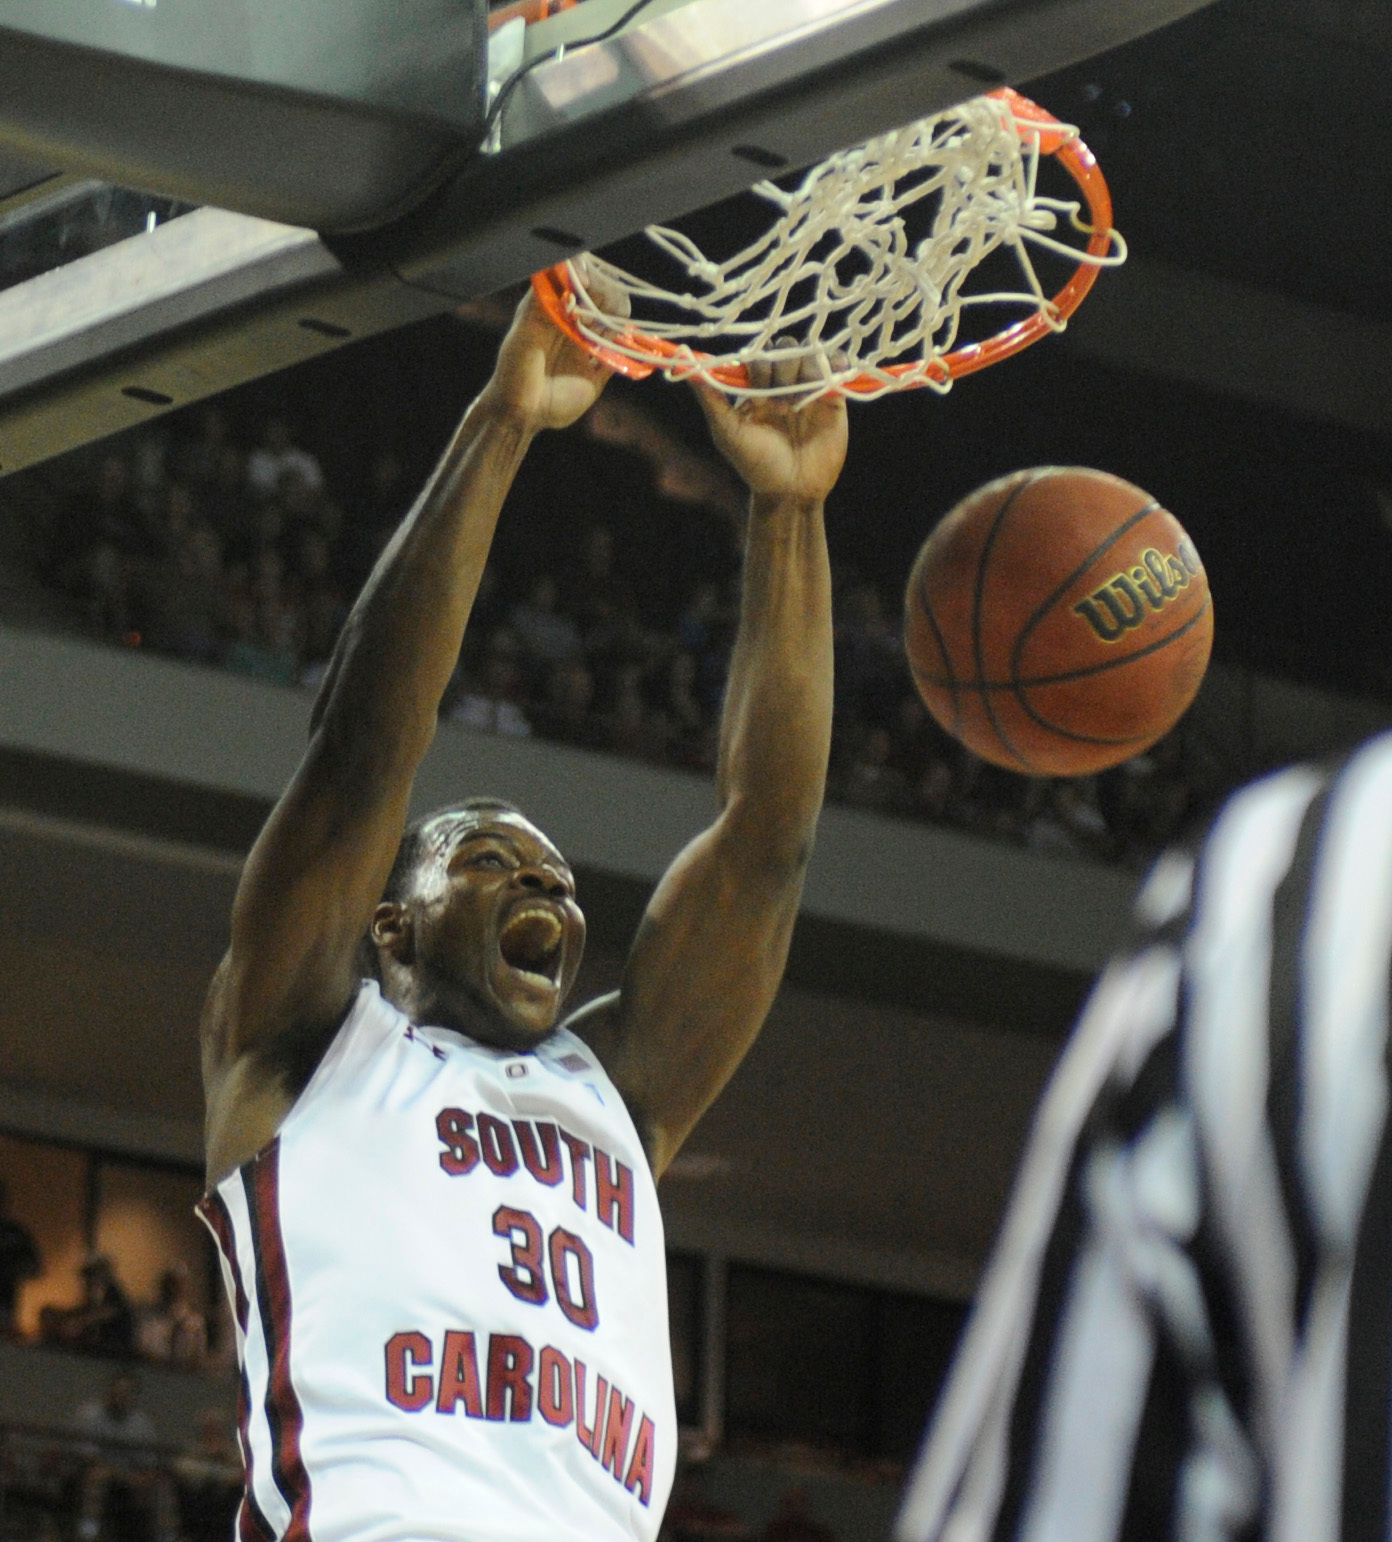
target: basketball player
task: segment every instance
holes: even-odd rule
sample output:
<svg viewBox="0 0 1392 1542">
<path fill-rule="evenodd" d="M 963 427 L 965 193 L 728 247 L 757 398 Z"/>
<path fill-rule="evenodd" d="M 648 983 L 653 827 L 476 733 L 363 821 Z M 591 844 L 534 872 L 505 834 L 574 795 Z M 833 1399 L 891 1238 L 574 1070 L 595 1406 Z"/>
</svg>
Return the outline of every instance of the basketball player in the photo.
<svg viewBox="0 0 1392 1542">
<path fill-rule="evenodd" d="M 220 1243 L 239 1328 L 245 1485 L 241 1538 L 515 1542 L 655 1538 L 670 1485 L 677 1442 L 666 1324 L 663 1236 L 654 1183 L 749 1047 L 771 1004 L 784 964 L 822 796 L 831 721 L 830 596 L 822 507 L 845 456 L 845 409 L 838 401 L 734 409 L 717 393 L 700 392 L 716 443 L 751 489 L 741 617 L 721 725 L 716 821 L 680 854 L 650 900 L 618 990 L 557 1026 L 584 944 L 584 922 L 565 857 L 522 813 L 496 800 L 470 800 L 404 828 L 414 774 L 429 745 L 504 497 L 534 434 L 572 423 L 598 399 L 607 371 L 555 330 L 527 297 L 502 345 L 492 379 L 471 407 L 423 494 L 389 544 L 347 621 L 315 709 L 309 750 L 249 855 L 202 1025 L 209 1191 L 203 1210 Z"/>
<path fill-rule="evenodd" d="M 1392 735 L 1383 734 L 1333 769 L 1294 766 L 1235 794 L 1199 847 L 1167 853 L 1138 895 L 1134 943 L 1105 970 L 1046 1095 L 993 1260 L 898 1521 L 900 1542 L 1387 1542 L 1392 1514 L 1392 1129 L 1389 1110 L 1389 965 L 1392 960 Z"/>
</svg>

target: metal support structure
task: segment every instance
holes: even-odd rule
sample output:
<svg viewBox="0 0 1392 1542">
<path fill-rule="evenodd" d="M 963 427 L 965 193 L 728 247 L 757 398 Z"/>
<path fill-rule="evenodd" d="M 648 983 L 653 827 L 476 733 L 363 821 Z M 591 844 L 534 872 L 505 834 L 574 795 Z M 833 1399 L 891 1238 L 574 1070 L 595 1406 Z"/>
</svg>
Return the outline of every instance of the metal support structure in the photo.
<svg viewBox="0 0 1392 1542">
<path fill-rule="evenodd" d="M 520 83 L 506 111 L 500 152 L 476 155 L 424 209 L 370 236 L 325 243 L 310 234 L 202 210 L 241 255 L 210 274 L 210 252 L 200 239 L 152 241 L 200 216 L 190 216 L 71 265 L 59 271 L 10 290 L 0 314 L 0 472 L 12 471 L 353 340 L 425 317 L 508 286 L 570 253 L 602 246 L 656 219 L 670 219 L 735 194 L 772 171 L 802 167 L 835 150 L 1004 82 L 1018 83 L 1131 39 L 1203 6 L 1209 0 L 760 0 L 660 0 L 624 33 L 541 62 Z M 591 0 L 531 30 L 527 53 L 573 37 L 578 27 L 602 29 L 619 0 Z M 42 343 L 12 320 L 32 305 L 44 311 Z M 119 285 L 102 277 L 121 269 Z"/>
<path fill-rule="evenodd" d="M 725 1369 L 727 1349 L 727 1300 L 729 1260 L 722 1252 L 712 1251 L 703 1256 L 702 1348 L 701 1437 L 709 1452 L 719 1450 L 723 1443 L 725 1431 Z"/>
<path fill-rule="evenodd" d="M 450 298 L 404 285 L 392 272 L 373 266 L 349 272 L 312 232 L 206 208 L 0 293 L 0 380 L 15 393 L 0 405 L 0 473 L 18 470 L 74 447 L 147 422 L 162 413 L 338 348 L 343 344 L 450 310 Z"/>
</svg>

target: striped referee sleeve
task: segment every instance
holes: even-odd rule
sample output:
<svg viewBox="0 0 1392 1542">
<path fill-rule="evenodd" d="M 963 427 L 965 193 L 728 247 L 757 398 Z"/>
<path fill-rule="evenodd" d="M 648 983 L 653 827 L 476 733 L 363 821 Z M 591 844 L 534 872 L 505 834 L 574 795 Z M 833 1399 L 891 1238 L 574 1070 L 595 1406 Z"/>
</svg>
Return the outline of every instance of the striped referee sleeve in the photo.
<svg viewBox="0 0 1392 1542">
<path fill-rule="evenodd" d="M 1372 741 L 1333 773 L 1298 767 L 1254 783 L 1230 800 L 1195 855 L 1177 850 L 1160 859 L 1136 899 L 1137 940 L 1101 976 L 1041 1105 L 1009 1211 L 897 1521 L 899 1542 L 1202 1542 L 1388 1542 L 1392 1374 L 1392 1156 L 1386 1137 L 1389 961 L 1392 957 L 1392 736 Z"/>
</svg>

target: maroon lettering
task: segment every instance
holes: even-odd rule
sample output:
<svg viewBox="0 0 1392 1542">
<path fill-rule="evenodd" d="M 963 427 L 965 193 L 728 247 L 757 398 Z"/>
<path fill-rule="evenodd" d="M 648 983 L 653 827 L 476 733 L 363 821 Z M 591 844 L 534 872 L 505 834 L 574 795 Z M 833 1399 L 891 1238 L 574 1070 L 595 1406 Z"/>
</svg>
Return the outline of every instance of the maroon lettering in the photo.
<svg viewBox="0 0 1392 1542">
<path fill-rule="evenodd" d="M 471 1331 L 446 1330 L 442 1354 L 436 1412 L 453 1415 L 458 1404 L 462 1402 L 466 1416 L 480 1419 L 483 1415 L 479 1376 L 475 1348 L 475 1336 Z"/>
<path fill-rule="evenodd" d="M 575 1235 L 558 1226 L 549 1236 L 549 1254 L 552 1284 L 558 1306 L 572 1323 L 587 1331 L 594 1331 L 599 1321 L 594 1285 L 593 1255 L 583 1241 Z M 575 1264 L 573 1281 L 570 1263 L 572 1258 Z"/>
<path fill-rule="evenodd" d="M 548 1186 L 555 1186 L 562 1181 L 564 1174 L 557 1129 L 554 1124 L 539 1122 L 534 1126 L 528 1121 L 518 1120 L 513 1122 L 523 1163 L 534 1179 Z M 540 1137 L 540 1150 L 537 1142 Z"/>
<path fill-rule="evenodd" d="M 542 1305 L 548 1300 L 548 1294 L 543 1272 L 542 1231 L 536 1219 L 527 1212 L 501 1205 L 493 1215 L 493 1230 L 495 1234 L 510 1239 L 512 1266 L 498 1265 L 498 1273 L 507 1289 L 517 1298 L 531 1304 Z"/>
<path fill-rule="evenodd" d="M 550 1345 L 542 1347 L 539 1361 L 537 1395 L 538 1408 L 544 1420 L 554 1426 L 566 1427 L 574 1417 L 574 1397 L 571 1365 L 566 1355 Z"/>
<path fill-rule="evenodd" d="M 478 1134 L 484 1162 L 494 1174 L 504 1178 L 510 1176 L 518 1170 L 518 1158 L 510 1129 L 505 1122 L 489 1114 L 479 1114 L 478 1119 Z"/>
<path fill-rule="evenodd" d="M 476 1166 L 479 1159 L 479 1148 L 473 1137 L 468 1133 L 473 1124 L 472 1116 L 457 1108 L 444 1108 L 437 1116 L 436 1123 L 437 1135 L 446 1149 L 439 1154 L 439 1163 L 444 1171 L 453 1176 L 467 1174 Z"/>
<path fill-rule="evenodd" d="M 532 1369 L 534 1356 L 530 1344 L 518 1335 L 490 1335 L 487 1380 L 487 1419 L 498 1421 L 509 1419 L 514 1422 L 526 1422 L 532 1417 L 532 1391 L 527 1379 Z"/>
<path fill-rule="evenodd" d="M 652 1419 L 645 1415 L 641 1421 L 631 1460 L 624 1480 L 624 1487 L 639 1498 L 645 1507 L 649 1505 L 652 1490 L 653 1466 L 654 1427 Z"/>
<path fill-rule="evenodd" d="M 612 1159 L 597 1145 L 594 1149 L 594 1167 L 596 1186 L 596 1213 L 602 1224 L 617 1230 L 620 1236 L 631 1245 L 634 1240 L 634 1179 L 632 1170 L 620 1161 Z M 617 1227 L 614 1219 L 617 1211 Z"/>
<path fill-rule="evenodd" d="M 430 1340 L 418 1330 L 394 1333 L 385 1346 L 385 1369 L 386 1395 L 389 1402 L 405 1412 L 419 1412 L 431 1400 L 434 1380 L 428 1372 L 432 1362 Z"/>
<path fill-rule="evenodd" d="M 578 1441 L 597 1458 L 600 1446 L 608 1383 L 603 1376 L 597 1377 L 595 1407 L 595 1421 L 592 1427 L 587 1428 L 584 1422 L 586 1366 L 578 1358 L 574 1363 L 575 1389 L 575 1419 Z"/>
<path fill-rule="evenodd" d="M 601 1458 L 601 1467 L 611 1471 L 616 1480 L 622 1482 L 622 1477 L 634 1407 L 633 1401 L 625 1399 L 615 1386 L 610 1391 Z"/>
<path fill-rule="evenodd" d="M 586 1186 L 584 1165 L 590 1156 L 590 1148 L 589 1144 L 571 1135 L 562 1128 L 559 1132 L 561 1139 L 570 1150 L 572 1170 L 572 1190 L 574 1201 L 581 1210 L 586 1209 Z"/>
</svg>

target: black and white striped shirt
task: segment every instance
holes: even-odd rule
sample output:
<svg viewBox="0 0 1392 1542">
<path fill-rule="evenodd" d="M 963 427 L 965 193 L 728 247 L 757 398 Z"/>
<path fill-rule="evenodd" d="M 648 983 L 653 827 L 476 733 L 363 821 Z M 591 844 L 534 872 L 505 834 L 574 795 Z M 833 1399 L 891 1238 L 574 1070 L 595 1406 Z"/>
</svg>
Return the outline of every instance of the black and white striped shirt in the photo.
<svg viewBox="0 0 1392 1542">
<path fill-rule="evenodd" d="M 1236 1542 L 1388 1542 L 1392 1379 L 1392 1145 L 1387 1134 L 1389 959 L 1392 954 L 1392 734 L 1370 742 L 1333 773 L 1298 766 L 1248 786 L 1230 800 L 1197 851 L 1163 856 L 1136 899 L 1137 941 L 1102 974 L 1042 1105 L 998 1245 L 898 1519 L 899 1542 Z"/>
</svg>

